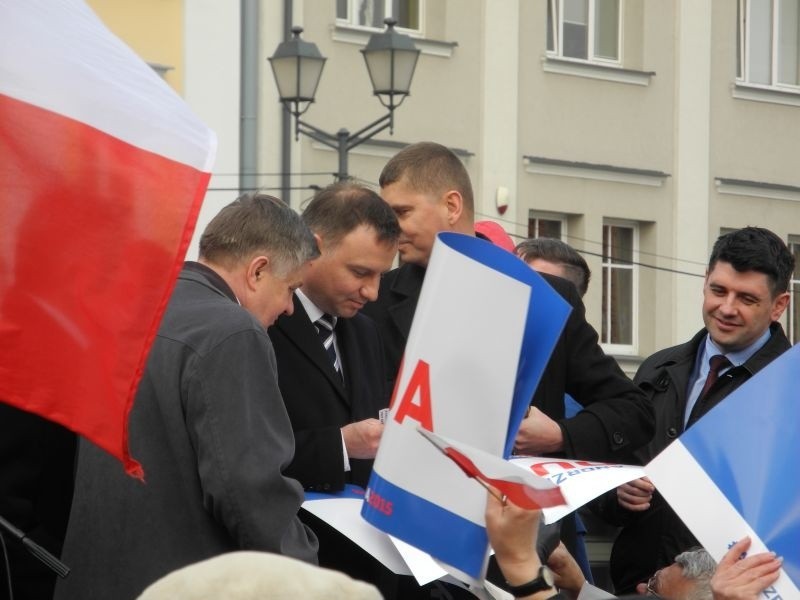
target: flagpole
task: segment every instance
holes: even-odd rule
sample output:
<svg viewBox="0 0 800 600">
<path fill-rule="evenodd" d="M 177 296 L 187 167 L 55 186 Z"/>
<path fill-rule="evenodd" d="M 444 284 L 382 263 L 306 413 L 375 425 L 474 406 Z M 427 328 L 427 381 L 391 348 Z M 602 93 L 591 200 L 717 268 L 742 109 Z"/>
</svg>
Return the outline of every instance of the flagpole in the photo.
<svg viewBox="0 0 800 600">
<path fill-rule="evenodd" d="M 64 578 L 70 573 L 70 568 L 63 563 L 47 550 L 29 538 L 26 534 L 0 515 L 0 528 L 6 531 L 22 543 L 25 548 L 40 561 L 62 578 Z M 0 531 L 1 536 L 3 531 Z"/>
</svg>

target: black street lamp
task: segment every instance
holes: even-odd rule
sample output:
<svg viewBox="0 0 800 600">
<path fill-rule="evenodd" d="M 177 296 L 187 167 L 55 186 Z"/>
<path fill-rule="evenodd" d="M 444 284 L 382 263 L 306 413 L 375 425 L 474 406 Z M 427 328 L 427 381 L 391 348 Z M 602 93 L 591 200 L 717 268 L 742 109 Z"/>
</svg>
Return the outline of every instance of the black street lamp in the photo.
<svg viewBox="0 0 800 600">
<path fill-rule="evenodd" d="M 339 163 L 337 179 L 342 180 L 348 178 L 348 152 L 387 128 L 393 133 L 393 112 L 408 95 L 419 53 L 410 37 L 395 31 L 395 19 L 386 18 L 384 22 L 387 26 L 385 31 L 373 34 L 362 51 L 373 88 L 373 92 L 384 107 L 388 108 L 388 113 L 352 134 L 346 129 L 340 129 L 334 136 L 300 119 L 313 101 L 326 58 L 322 56 L 315 44 L 300 39 L 301 27 L 292 27 L 293 38 L 279 44 L 273 56 L 269 58 L 279 92 L 280 100 L 287 111 L 295 117 L 295 140 L 301 133 L 321 143 L 338 151 Z"/>
</svg>

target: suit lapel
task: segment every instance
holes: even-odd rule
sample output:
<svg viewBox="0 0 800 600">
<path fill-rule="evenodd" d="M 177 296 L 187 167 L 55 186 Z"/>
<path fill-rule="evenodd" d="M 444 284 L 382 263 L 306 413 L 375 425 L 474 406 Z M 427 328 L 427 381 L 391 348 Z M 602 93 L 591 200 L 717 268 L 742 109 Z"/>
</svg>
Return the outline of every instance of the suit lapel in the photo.
<svg viewBox="0 0 800 600">
<path fill-rule="evenodd" d="M 276 326 L 281 329 L 287 337 L 329 381 L 333 387 L 345 402 L 349 403 L 340 374 L 335 371 L 331 362 L 321 343 L 314 326 L 296 295 L 293 300 L 294 304 L 294 313 L 290 316 L 285 316 L 278 319 Z M 346 373 L 349 366 L 345 362 L 344 367 Z M 339 328 L 337 325 L 337 337 Z"/>
</svg>

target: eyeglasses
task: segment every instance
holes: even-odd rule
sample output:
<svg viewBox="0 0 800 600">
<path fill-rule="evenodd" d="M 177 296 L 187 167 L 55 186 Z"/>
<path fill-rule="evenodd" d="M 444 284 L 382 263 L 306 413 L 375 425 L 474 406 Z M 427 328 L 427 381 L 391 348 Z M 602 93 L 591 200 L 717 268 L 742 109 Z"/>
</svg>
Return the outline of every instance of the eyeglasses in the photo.
<svg viewBox="0 0 800 600">
<path fill-rule="evenodd" d="M 646 595 L 659 599 L 663 600 L 663 598 L 656 590 L 656 586 L 658 582 L 658 577 L 659 571 L 655 571 L 657 572 L 648 579 L 646 587 Z"/>
</svg>

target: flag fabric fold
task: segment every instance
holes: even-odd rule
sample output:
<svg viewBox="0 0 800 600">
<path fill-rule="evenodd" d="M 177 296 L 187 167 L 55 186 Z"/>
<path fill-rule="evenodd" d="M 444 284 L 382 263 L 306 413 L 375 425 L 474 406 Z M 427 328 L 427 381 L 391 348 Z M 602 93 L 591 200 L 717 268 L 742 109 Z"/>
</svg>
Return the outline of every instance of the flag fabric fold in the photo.
<svg viewBox="0 0 800 600">
<path fill-rule="evenodd" d="M 127 472 L 141 476 L 141 469 L 128 452 L 127 419 L 146 357 L 184 257 L 208 183 L 216 146 L 215 136 L 153 70 L 107 30 L 87 6 L 79 0 L 0 0 L 0 222 L 4 228 L 0 246 L 0 400 L 67 426 L 122 460 Z"/>
</svg>

